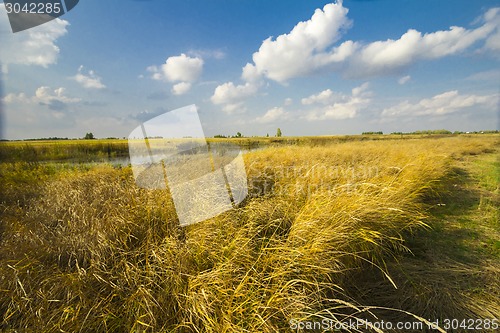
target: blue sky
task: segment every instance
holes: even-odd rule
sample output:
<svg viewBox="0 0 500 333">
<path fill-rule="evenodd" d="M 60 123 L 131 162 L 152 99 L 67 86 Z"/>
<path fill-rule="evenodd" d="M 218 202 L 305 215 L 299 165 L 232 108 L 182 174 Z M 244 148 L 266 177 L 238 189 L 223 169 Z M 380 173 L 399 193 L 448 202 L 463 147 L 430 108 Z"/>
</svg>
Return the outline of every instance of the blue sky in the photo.
<svg viewBox="0 0 500 333">
<path fill-rule="evenodd" d="M 140 123 L 165 112 L 191 104 L 197 104 L 206 135 L 242 133 L 246 135 L 274 135 L 278 126 L 285 135 L 357 134 L 366 131 L 410 131 L 426 129 L 442 129 L 469 131 L 499 128 L 500 67 L 500 10 L 497 1 L 375 0 L 334 2 L 305 0 L 287 1 L 241 0 L 192 1 L 86 0 L 62 17 L 38 27 L 15 34 L 11 32 L 4 6 L 0 4 L 0 61 L 2 65 L 3 137 L 10 139 L 45 137 L 81 137 L 91 131 L 98 137 L 125 137 Z"/>
</svg>

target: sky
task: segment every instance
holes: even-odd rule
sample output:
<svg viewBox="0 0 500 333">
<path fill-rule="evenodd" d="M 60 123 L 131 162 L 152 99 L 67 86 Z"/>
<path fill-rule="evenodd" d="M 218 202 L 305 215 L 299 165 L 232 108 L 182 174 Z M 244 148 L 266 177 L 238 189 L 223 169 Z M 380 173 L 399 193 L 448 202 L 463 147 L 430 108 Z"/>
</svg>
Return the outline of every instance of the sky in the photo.
<svg viewBox="0 0 500 333">
<path fill-rule="evenodd" d="M 310 0 L 281 1 L 257 0 L 168 1 L 154 0 L 85 0 L 61 17 L 40 26 L 12 34 L 4 5 L 0 2 L 0 49 L 2 108 L 2 138 L 13 139 L 52 137 L 79 138 L 91 131 L 97 138 L 126 137 L 141 123 L 172 110 L 196 104 L 205 136 L 242 134 L 246 136 L 274 136 L 279 126 L 284 136 L 355 134 L 369 131 L 400 132 L 433 129 L 460 131 L 496 130 L 500 128 L 500 4 L 493 0 L 399 0 L 347 0 L 334 2 Z"/>
</svg>

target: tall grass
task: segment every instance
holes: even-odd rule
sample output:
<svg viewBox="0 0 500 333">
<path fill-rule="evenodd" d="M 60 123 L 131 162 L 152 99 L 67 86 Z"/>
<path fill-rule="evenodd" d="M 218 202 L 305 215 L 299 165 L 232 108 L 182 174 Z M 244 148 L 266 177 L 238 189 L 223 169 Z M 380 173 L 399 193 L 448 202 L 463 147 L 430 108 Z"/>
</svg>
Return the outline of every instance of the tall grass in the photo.
<svg viewBox="0 0 500 333">
<path fill-rule="evenodd" d="M 426 199 L 437 187 L 437 182 L 447 171 L 450 157 L 487 150 L 493 142 L 482 139 L 447 138 L 438 140 L 411 140 L 387 142 L 352 142 L 318 147 L 302 146 L 270 148 L 245 154 L 250 195 L 239 207 L 206 221 L 184 228 L 179 227 L 172 199 L 167 191 L 141 189 L 135 186 L 130 169 L 101 166 L 87 170 L 75 169 L 55 172 L 42 179 L 27 181 L 32 195 L 23 197 L 11 190 L 3 193 L 1 208 L 2 227 L 0 237 L 0 311 L 3 315 L 1 329 L 53 332 L 131 331 L 172 332 L 289 332 L 291 321 L 332 319 L 335 323 L 370 316 L 370 304 L 359 304 L 349 292 L 355 277 L 376 268 L 387 281 L 392 281 L 385 263 L 392 256 L 408 250 L 403 239 L 412 232 L 426 227 Z M 2 181 L 13 189 L 13 173 L 5 163 Z"/>
<path fill-rule="evenodd" d="M 18 162 L 27 161 L 32 162 L 65 160 L 82 161 L 88 161 L 128 156 L 128 146 L 126 140 L 110 139 L 104 140 L 68 140 L 46 141 L 27 141 L 5 142 L 0 142 L 0 161 L 7 162 Z"/>
<path fill-rule="evenodd" d="M 128 141 L 124 139 L 95 139 L 91 140 L 73 139 L 71 140 L 60 140 L 10 141 L 0 142 L 0 161 L 7 162 L 18 162 L 27 161 L 31 162 L 44 161 L 57 161 L 70 160 L 75 162 L 98 161 L 128 156 Z M 320 146 L 357 141 L 372 141 L 389 140 L 387 141 L 432 137 L 436 138 L 443 137 L 456 137 L 456 135 L 395 135 L 355 135 L 333 136 L 289 137 L 253 137 L 231 138 L 207 138 L 208 143 L 230 143 L 238 146 L 245 150 L 263 148 L 271 146 L 278 147 L 295 145 L 300 146 Z M 488 133 L 480 136 L 489 139 Z"/>
</svg>

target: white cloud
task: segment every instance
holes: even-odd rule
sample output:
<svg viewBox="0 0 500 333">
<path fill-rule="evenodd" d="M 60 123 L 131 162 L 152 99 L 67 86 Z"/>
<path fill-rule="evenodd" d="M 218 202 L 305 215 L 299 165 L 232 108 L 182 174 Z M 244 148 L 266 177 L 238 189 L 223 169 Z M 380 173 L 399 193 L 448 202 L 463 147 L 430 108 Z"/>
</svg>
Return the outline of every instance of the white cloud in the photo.
<svg viewBox="0 0 500 333">
<path fill-rule="evenodd" d="M 479 27 L 472 29 L 454 26 L 446 30 L 424 33 L 411 28 L 398 39 L 390 39 L 365 43 L 350 40 L 334 45 L 340 39 L 343 30 L 351 27 L 351 22 L 347 17 L 348 9 L 340 1 L 323 6 L 323 10 L 317 9 L 310 20 L 298 23 L 289 33 L 278 36 L 274 41 L 271 37 L 263 41 L 258 51 L 253 54 L 253 63 L 246 64 L 242 70 L 242 78 L 249 83 L 263 77 L 283 83 L 292 78 L 311 75 L 320 72 L 337 72 L 346 77 L 355 78 L 362 78 L 397 74 L 406 68 L 419 61 L 432 60 L 463 53 L 482 42 L 484 45 L 481 50 L 485 52 L 490 51 L 497 54 L 500 49 L 500 8 L 489 9 L 481 18 Z"/>
<path fill-rule="evenodd" d="M 409 80 L 410 82 L 411 76 L 407 75 L 402 77 L 398 80 L 398 82 L 401 86 L 402 85 L 406 84 Z"/>
<path fill-rule="evenodd" d="M 484 16 L 484 21 L 491 25 L 495 26 L 495 32 L 490 35 L 486 40 L 484 47 L 482 51 L 495 51 L 498 57 L 498 51 L 500 51 L 500 8 L 493 8 L 488 10 Z"/>
<path fill-rule="evenodd" d="M 36 27 L 16 33 L 12 33 L 11 30 L 4 4 L 0 3 L 0 31 L 2 31 L 2 38 L 0 50 L 0 58 L 4 66 L 11 64 L 36 65 L 46 67 L 57 62 L 58 55 L 60 50 L 56 43 L 58 39 L 67 33 L 68 22 L 60 19 L 56 19 Z M 5 73 L 6 68 L 2 69 Z"/>
<path fill-rule="evenodd" d="M 62 102 L 69 103 L 75 103 L 81 100 L 78 98 L 72 98 L 65 96 L 66 89 L 62 87 L 56 89 L 52 92 L 49 86 L 43 86 L 38 88 L 35 92 L 35 102 L 43 102 L 47 103 L 53 100 L 58 100 Z"/>
<path fill-rule="evenodd" d="M 327 89 L 315 95 L 314 94 L 306 98 L 302 98 L 301 103 L 304 105 L 309 105 L 318 103 L 321 104 L 325 104 L 325 105 L 333 102 L 336 97 L 331 89 Z"/>
<path fill-rule="evenodd" d="M 396 73 L 418 61 L 436 59 L 461 53 L 479 41 L 486 39 L 496 28 L 495 24 L 488 22 L 483 25 L 475 29 L 470 30 L 460 27 L 452 26 L 449 30 L 423 34 L 416 30 L 410 29 L 397 40 L 389 39 L 385 41 L 378 41 L 370 43 L 364 46 L 360 46 L 350 59 L 348 67 L 345 73 L 348 77 L 361 77 L 385 75 L 389 74 Z"/>
<path fill-rule="evenodd" d="M 47 86 L 40 86 L 35 92 L 34 96 L 28 98 L 25 93 L 15 94 L 11 93 L 7 95 L 3 98 L 3 101 L 8 104 L 17 102 L 26 103 L 47 103 L 53 100 L 58 100 L 62 102 L 69 103 L 74 103 L 82 101 L 78 98 L 72 98 L 65 96 L 66 89 L 62 87 L 58 88 L 54 90 Z"/>
<path fill-rule="evenodd" d="M 291 98 L 286 98 L 284 101 L 284 105 L 287 106 L 289 106 L 293 104 L 293 99 Z"/>
<path fill-rule="evenodd" d="M 256 118 L 256 122 L 261 123 L 270 123 L 274 122 L 278 120 L 284 120 L 288 119 L 289 115 L 282 107 L 274 107 L 266 112 L 263 116 L 259 117 Z"/>
<path fill-rule="evenodd" d="M 17 94 L 9 93 L 3 98 L 3 102 L 7 103 L 5 104 L 22 103 L 31 103 L 31 99 L 28 97 L 27 97 L 25 93 L 21 93 Z"/>
<path fill-rule="evenodd" d="M 187 56 L 187 55 L 183 53 L 178 56 L 169 57 L 164 64 L 159 67 L 154 65 L 147 68 L 147 71 L 151 72 L 153 79 L 177 83 L 172 86 L 171 92 L 175 95 L 182 95 L 188 92 L 192 87 L 192 83 L 196 82 L 202 74 L 204 62 L 202 58 L 198 55 L 194 57 Z"/>
<path fill-rule="evenodd" d="M 259 80 L 260 80 L 261 76 L 257 69 L 253 64 L 247 63 L 242 69 L 242 73 L 241 78 L 247 82 L 255 82 Z"/>
<path fill-rule="evenodd" d="M 244 99 L 256 94 L 258 90 L 258 85 L 251 83 L 247 83 L 243 85 L 237 85 L 235 86 L 233 82 L 228 82 L 216 87 L 216 88 L 212 97 L 211 96 L 211 101 L 215 104 L 233 104 L 236 102 L 240 102 Z"/>
<path fill-rule="evenodd" d="M 466 80 L 479 81 L 491 81 L 489 80 L 496 81 L 500 81 L 500 69 L 491 69 L 493 70 L 484 71 L 473 74 L 466 78 Z"/>
<path fill-rule="evenodd" d="M 34 95 L 29 98 L 25 93 L 15 94 L 11 93 L 6 95 L 2 100 L 7 104 L 14 104 L 27 106 L 28 105 L 32 107 L 38 105 L 43 105 L 47 106 L 50 110 L 57 111 L 62 111 L 66 109 L 68 104 L 73 104 L 81 102 L 81 98 L 75 98 L 69 97 L 65 95 L 65 88 L 61 87 L 54 90 L 47 86 L 42 86 L 37 88 Z"/>
<path fill-rule="evenodd" d="M 227 104 L 223 106 L 222 111 L 228 114 L 238 114 L 245 113 L 247 110 L 247 108 L 245 107 L 243 102 L 241 102 L 237 103 Z"/>
<path fill-rule="evenodd" d="M 453 26 L 446 30 L 424 33 L 411 28 L 399 38 L 366 43 L 349 40 L 338 43 L 344 30 L 350 28 L 351 22 L 347 15 L 349 10 L 343 6 L 342 1 L 325 5 L 322 9 L 317 9 L 309 20 L 297 24 L 289 33 L 280 35 L 274 39 L 270 37 L 263 41 L 258 51 L 253 54 L 251 63 L 247 63 L 242 69 L 241 79 L 246 83 L 237 85 L 230 81 L 217 87 L 211 99 L 214 104 L 226 104 L 227 109 L 249 97 L 254 96 L 263 84 L 261 79 L 265 78 L 285 84 L 288 80 L 321 72 L 336 72 L 347 78 L 361 78 L 399 74 L 408 67 L 419 61 L 432 60 L 479 49 L 483 43 L 483 49 L 496 50 L 500 43 L 500 8 L 489 9 L 478 21 L 479 27 L 469 29 Z M 329 89 L 301 100 L 303 105 L 321 104 L 326 106 L 309 113 L 308 119 L 347 118 L 354 117 L 359 110 L 366 107 L 369 98 L 364 87 L 358 87 L 363 94 L 356 95 L 354 88 L 352 96 L 336 94 Z M 399 78 L 398 84 L 406 84 L 412 78 L 408 75 Z"/>
<path fill-rule="evenodd" d="M 365 45 L 358 45 L 357 49 L 349 60 L 344 75 L 348 77 L 365 77 L 386 75 L 396 73 L 419 61 L 437 59 L 462 53 L 483 40 L 489 49 L 494 49 L 500 25 L 500 8 L 492 8 L 481 19 L 482 25 L 474 29 L 468 29 L 461 27 L 453 26 L 448 29 L 424 34 L 411 28 L 397 40 L 376 41 Z"/>
<path fill-rule="evenodd" d="M 81 84 L 84 88 L 91 89 L 103 89 L 107 87 L 101 82 L 101 78 L 95 74 L 96 73 L 92 70 L 88 70 L 88 75 L 83 74 L 82 72 L 84 67 L 80 66 L 78 70 L 78 73 L 73 77 L 71 77 L 72 79 Z"/>
<path fill-rule="evenodd" d="M 189 50 L 188 55 L 200 58 L 213 58 L 219 60 L 225 59 L 226 58 L 226 54 L 224 51 L 217 49 L 213 50 Z"/>
<path fill-rule="evenodd" d="M 162 80 L 172 82 L 187 82 L 191 83 L 196 81 L 200 76 L 202 72 L 204 63 L 203 59 L 199 57 L 190 57 L 183 53 L 178 56 L 169 57 L 164 64 L 159 67 L 154 65 L 147 68 L 147 70 L 153 73 L 152 78 L 156 80 Z"/>
<path fill-rule="evenodd" d="M 352 96 L 355 97 L 369 97 L 373 94 L 369 91 L 368 92 L 369 84 L 370 83 L 366 82 L 361 85 L 352 89 Z"/>
<path fill-rule="evenodd" d="M 187 82 L 181 82 L 177 84 L 175 84 L 172 88 L 172 93 L 175 95 L 181 95 L 187 93 L 191 88 L 191 83 Z"/>
<path fill-rule="evenodd" d="M 253 64 L 247 64 L 243 70 L 243 78 L 249 80 L 259 74 L 279 82 L 284 82 L 288 79 L 309 74 L 326 65 L 330 65 L 341 62 L 352 53 L 353 46 L 352 42 L 344 43 L 338 47 L 331 50 L 326 50 L 341 37 L 341 31 L 349 27 L 352 23 L 347 17 L 348 9 L 342 6 L 342 2 L 326 4 L 323 9 L 317 9 L 310 20 L 298 23 L 289 34 L 280 35 L 274 41 L 271 37 L 263 41 L 258 51 L 253 54 Z"/>
<path fill-rule="evenodd" d="M 481 108 L 493 110 L 497 110 L 497 105 L 499 101 L 500 94 L 484 95 L 475 95 L 471 94 L 467 95 L 461 95 L 455 90 L 433 96 L 432 98 L 423 99 L 416 103 L 412 104 L 407 100 L 396 105 L 383 110 L 382 115 L 384 117 L 415 116 L 421 116 L 444 115 L 457 112 L 464 110 L 476 108 Z"/>
<path fill-rule="evenodd" d="M 360 110 L 364 109 L 370 104 L 372 93 L 368 90 L 369 84 L 365 83 L 360 86 L 352 89 L 351 95 L 340 94 L 336 94 L 328 90 L 326 90 L 319 94 L 310 96 L 306 104 L 318 104 L 322 105 L 309 111 L 305 118 L 310 121 L 333 119 L 343 119 L 354 118 Z"/>
</svg>

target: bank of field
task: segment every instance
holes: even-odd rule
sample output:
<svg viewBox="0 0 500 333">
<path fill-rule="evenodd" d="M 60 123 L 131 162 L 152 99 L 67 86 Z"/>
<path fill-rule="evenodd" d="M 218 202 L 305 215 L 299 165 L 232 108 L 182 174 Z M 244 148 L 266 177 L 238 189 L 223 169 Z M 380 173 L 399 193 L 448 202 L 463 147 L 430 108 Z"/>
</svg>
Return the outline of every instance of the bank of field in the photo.
<svg viewBox="0 0 500 333">
<path fill-rule="evenodd" d="M 17 141 L 0 142 L 0 161 L 6 162 L 25 162 L 72 161 L 81 162 L 100 161 L 128 156 L 128 149 L 127 140 L 115 139 L 104 139 L 100 140 L 53 140 Z"/>
<path fill-rule="evenodd" d="M 136 187 L 130 168 L 107 165 L 36 163 L 14 159 L 1 163 L 0 298 L 1 329 L 6 331 L 68 332 L 287 332 L 303 324 L 328 320 L 336 324 L 358 318 L 374 323 L 378 321 L 465 319 L 491 319 L 500 317 L 500 295 L 498 154 L 499 136 L 481 135 L 404 140 L 336 140 L 287 145 L 248 152 L 245 157 L 250 195 L 239 207 L 206 221 L 184 228 L 179 227 L 172 199 L 166 190 L 147 190 Z M 358 331 L 370 331 L 364 325 Z"/>
<path fill-rule="evenodd" d="M 19 161 L 40 162 L 55 161 L 60 162 L 64 161 L 77 162 L 104 162 L 128 156 L 128 139 L 94 139 L 90 140 L 78 139 L 61 139 L 54 140 L 0 141 L 0 161 L 14 162 Z M 320 146 L 335 143 L 351 142 L 355 141 L 394 140 L 410 139 L 431 137 L 438 138 L 444 136 L 437 134 L 407 134 L 403 135 L 361 135 L 294 137 L 269 137 L 207 138 L 209 144 L 231 143 L 240 147 L 244 150 L 249 150 L 269 147 L 288 146 Z"/>
</svg>

